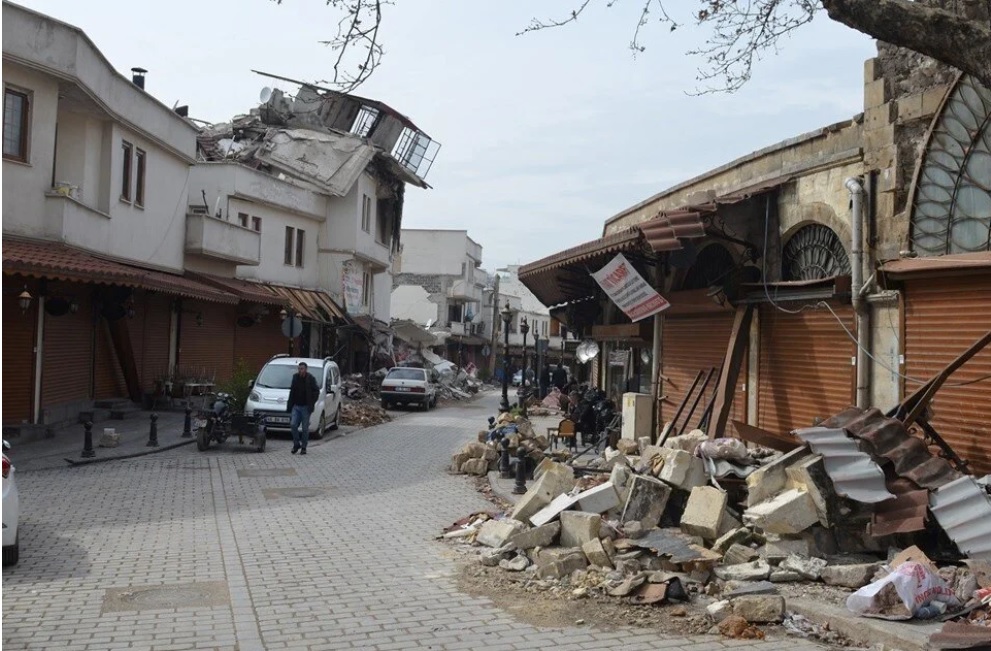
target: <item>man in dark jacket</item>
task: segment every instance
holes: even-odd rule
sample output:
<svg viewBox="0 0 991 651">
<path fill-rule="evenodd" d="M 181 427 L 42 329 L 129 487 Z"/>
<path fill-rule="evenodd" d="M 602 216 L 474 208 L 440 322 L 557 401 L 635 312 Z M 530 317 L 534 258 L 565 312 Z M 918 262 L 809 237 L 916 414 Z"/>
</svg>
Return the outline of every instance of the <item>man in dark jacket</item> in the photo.
<svg viewBox="0 0 991 651">
<path fill-rule="evenodd" d="M 551 371 L 549 365 L 545 364 L 539 376 L 539 397 L 541 400 L 547 396 L 551 382 Z"/>
<path fill-rule="evenodd" d="M 287 402 L 287 410 L 292 414 L 290 419 L 293 442 L 292 454 L 299 452 L 306 454 L 309 432 L 309 426 L 310 418 L 319 395 L 319 388 L 315 378 L 307 370 L 306 362 L 300 362 L 297 373 L 293 377 Z"/>
<path fill-rule="evenodd" d="M 553 372 L 552 379 L 554 386 L 563 391 L 568 379 L 567 373 L 562 365 L 558 365 Z"/>
</svg>

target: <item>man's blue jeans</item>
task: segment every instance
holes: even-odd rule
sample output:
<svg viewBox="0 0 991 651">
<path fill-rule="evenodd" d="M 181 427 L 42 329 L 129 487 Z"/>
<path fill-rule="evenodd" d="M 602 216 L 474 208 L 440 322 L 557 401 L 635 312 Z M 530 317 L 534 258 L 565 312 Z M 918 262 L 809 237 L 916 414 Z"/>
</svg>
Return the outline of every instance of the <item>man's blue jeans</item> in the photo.
<svg viewBox="0 0 991 651">
<path fill-rule="evenodd" d="M 291 430 L 294 448 L 299 448 L 306 449 L 308 443 L 309 433 L 310 410 L 306 406 L 294 405 L 291 412 Z"/>
</svg>

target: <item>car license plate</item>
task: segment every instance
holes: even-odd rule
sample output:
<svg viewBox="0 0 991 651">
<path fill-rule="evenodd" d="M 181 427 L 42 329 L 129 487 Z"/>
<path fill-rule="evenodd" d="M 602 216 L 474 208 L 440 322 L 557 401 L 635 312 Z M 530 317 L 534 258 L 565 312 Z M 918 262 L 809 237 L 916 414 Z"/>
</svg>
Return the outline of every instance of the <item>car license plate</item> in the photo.
<svg viewBox="0 0 991 651">
<path fill-rule="evenodd" d="M 267 423 L 276 424 L 288 424 L 291 420 L 287 417 L 268 417 L 265 419 Z"/>
<path fill-rule="evenodd" d="M 403 392 L 408 392 L 412 390 L 408 387 L 396 387 L 396 391 Z"/>
</svg>

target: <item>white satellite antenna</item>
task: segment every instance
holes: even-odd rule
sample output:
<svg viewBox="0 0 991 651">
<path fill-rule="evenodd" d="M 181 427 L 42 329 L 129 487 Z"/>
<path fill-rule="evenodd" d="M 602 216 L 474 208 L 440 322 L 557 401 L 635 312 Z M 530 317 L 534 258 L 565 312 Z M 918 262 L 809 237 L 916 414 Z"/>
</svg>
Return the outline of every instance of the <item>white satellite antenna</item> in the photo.
<svg viewBox="0 0 991 651">
<path fill-rule="evenodd" d="M 273 93 L 273 89 L 267 86 L 262 88 L 259 94 L 259 99 L 260 103 L 267 103 L 271 98 Z"/>
</svg>

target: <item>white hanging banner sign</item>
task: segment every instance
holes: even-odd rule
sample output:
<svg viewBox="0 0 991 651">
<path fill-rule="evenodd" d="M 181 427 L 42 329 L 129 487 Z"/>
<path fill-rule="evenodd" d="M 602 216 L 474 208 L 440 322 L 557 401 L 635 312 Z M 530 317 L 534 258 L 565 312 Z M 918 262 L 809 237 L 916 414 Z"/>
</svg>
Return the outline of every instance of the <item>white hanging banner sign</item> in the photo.
<svg viewBox="0 0 991 651">
<path fill-rule="evenodd" d="M 350 316 L 361 314 L 363 287 L 363 277 L 361 265 L 353 260 L 347 260 L 342 263 L 342 286 L 345 302 L 346 311 Z"/>
<path fill-rule="evenodd" d="M 597 272 L 592 273 L 593 277 L 610 299 L 634 322 L 644 319 L 670 307 L 670 303 L 649 285 L 622 254 L 618 255 Z"/>
</svg>

